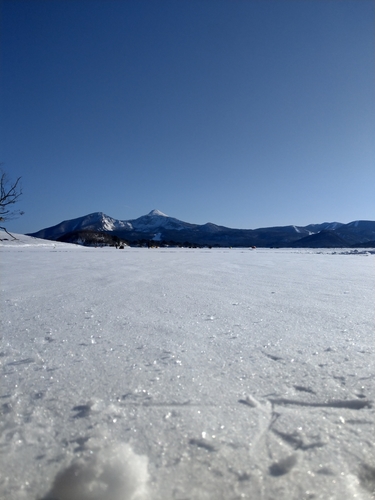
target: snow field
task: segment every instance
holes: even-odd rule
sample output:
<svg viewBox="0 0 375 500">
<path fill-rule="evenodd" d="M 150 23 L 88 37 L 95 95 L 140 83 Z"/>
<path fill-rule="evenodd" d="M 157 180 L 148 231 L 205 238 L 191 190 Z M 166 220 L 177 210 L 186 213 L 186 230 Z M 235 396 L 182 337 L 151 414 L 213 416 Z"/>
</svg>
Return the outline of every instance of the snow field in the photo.
<svg viewBox="0 0 375 500">
<path fill-rule="evenodd" d="M 257 499 L 371 499 L 375 490 L 374 415 L 374 321 L 375 255 L 325 251 L 221 249 L 210 250 L 168 249 L 88 249 L 67 245 L 31 246 L 7 244 L 1 247 L 1 378 L 0 497 L 6 499 L 82 500 Z"/>
</svg>

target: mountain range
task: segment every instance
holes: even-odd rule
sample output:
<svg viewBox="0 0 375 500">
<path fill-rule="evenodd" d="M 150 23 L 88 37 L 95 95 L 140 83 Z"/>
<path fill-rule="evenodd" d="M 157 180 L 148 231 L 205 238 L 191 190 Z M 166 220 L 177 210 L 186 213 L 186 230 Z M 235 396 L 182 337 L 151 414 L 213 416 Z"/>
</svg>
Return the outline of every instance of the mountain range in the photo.
<svg viewBox="0 0 375 500">
<path fill-rule="evenodd" d="M 358 220 L 345 224 L 337 222 L 314 224 L 303 226 L 290 225 L 253 229 L 235 229 L 208 223 L 202 225 L 185 222 L 169 216 L 157 210 L 153 210 L 148 214 L 132 220 L 118 220 L 108 216 L 101 212 L 94 213 L 78 218 L 64 221 L 54 226 L 29 234 L 30 236 L 57 241 L 61 241 L 86 245 L 119 245 L 123 244 L 138 245 L 169 245 L 192 246 L 246 247 L 252 246 L 267 247 L 334 248 L 353 247 L 375 247 L 375 221 Z"/>
</svg>

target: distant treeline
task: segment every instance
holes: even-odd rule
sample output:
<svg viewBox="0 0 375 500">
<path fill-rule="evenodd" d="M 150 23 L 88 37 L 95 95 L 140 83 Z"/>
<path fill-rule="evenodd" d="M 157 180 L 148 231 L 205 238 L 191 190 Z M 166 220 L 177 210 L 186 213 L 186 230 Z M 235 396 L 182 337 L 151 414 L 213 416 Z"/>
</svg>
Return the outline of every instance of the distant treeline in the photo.
<svg viewBox="0 0 375 500">
<path fill-rule="evenodd" d="M 158 241 L 146 239 L 145 238 L 132 241 L 124 239 L 106 232 L 99 232 L 87 230 L 81 230 L 68 233 L 58 238 L 57 241 L 62 242 L 75 244 L 92 247 L 101 247 L 108 246 L 120 249 L 127 246 L 132 247 L 145 247 L 149 248 L 162 247 L 198 248 L 210 248 L 215 247 L 219 248 L 221 245 L 217 244 L 212 246 L 195 244 L 187 241 L 182 243 L 174 241 L 168 241 L 164 240 Z"/>
</svg>

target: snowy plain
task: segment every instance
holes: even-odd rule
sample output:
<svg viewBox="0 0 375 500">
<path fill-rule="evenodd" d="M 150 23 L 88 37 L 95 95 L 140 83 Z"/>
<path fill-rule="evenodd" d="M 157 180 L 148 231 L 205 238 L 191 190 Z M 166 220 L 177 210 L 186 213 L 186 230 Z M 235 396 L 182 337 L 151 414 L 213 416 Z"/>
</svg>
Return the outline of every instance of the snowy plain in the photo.
<svg viewBox="0 0 375 500">
<path fill-rule="evenodd" d="M 1 341 L 0 499 L 7 500 L 237 500 L 370 499 L 375 497 L 374 376 L 374 344 L 375 252 L 362 250 L 220 249 L 92 249 L 19 236 L 19 241 L 0 241 Z"/>
</svg>

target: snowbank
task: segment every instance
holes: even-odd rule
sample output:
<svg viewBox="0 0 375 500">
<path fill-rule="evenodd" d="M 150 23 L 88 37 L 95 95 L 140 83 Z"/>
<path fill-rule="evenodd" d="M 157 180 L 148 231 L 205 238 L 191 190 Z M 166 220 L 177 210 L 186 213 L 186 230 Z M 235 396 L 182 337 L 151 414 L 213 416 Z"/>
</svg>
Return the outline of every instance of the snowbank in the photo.
<svg viewBox="0 0 375 500">
<path fill-rule="evenodd" d="M 0 231 L 0 247 L 4 248 L 23 248 L 28 247 L 33 249 L 38 248 L 68 248 L 72 249 L 73 247 L 77 248 L 79 245 L 74 245 L 52 241 L 33 237 L 21 234 L 13 233 L 10 235 L 3 231 Z"/>
</svg>

